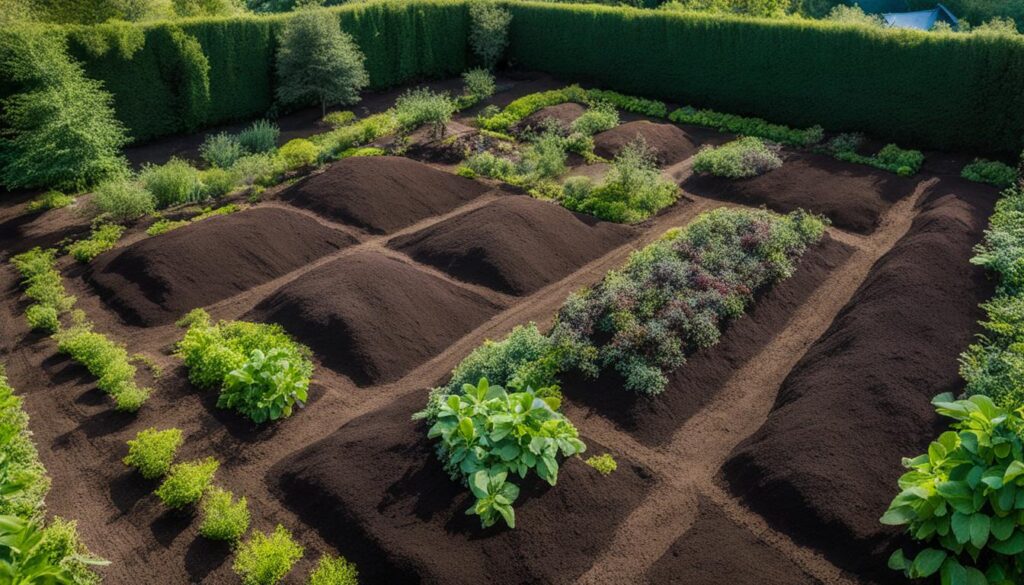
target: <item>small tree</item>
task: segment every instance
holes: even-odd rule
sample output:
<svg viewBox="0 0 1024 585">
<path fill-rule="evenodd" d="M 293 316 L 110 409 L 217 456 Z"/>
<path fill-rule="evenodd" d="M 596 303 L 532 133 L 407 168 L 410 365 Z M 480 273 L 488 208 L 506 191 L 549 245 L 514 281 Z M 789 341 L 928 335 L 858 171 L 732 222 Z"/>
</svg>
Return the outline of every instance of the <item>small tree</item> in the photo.
<svg viewBox="0 0 1024 585">
<path fill-rule="evenodd" d="M 355 103 L 359 98 L 358 93 L 369 84 L 369 78 L 364 65 L 365 58 L 351 36 L 341 31 L 337 18 L 327 11 L 305 10 L 294 15 L 285 27 L 281 36 L 276 68 L 278 79 L 277 98 L 285 104 L 299 104 L 319 101 L 324 115 L 328 105 Z"/>
<path fill-rule="evenodd" d="M 497 64 L 509 43 L 508 30 L 512 15 L 509 11 L 488 0 L 477 0 L 470 4 L 469 11 L 471 19 L 471 28 L 469 38 L 470 44 L 474 53 L 485 67 L 492 69 Z"/>
</svg>

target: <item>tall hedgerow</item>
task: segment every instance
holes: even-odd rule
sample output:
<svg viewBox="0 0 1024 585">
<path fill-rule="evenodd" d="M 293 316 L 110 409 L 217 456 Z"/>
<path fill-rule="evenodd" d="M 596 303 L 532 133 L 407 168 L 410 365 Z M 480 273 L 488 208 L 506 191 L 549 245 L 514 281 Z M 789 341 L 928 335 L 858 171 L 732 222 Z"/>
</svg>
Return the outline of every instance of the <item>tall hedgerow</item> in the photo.
<svg viewBox="0 0 1024 585">
<path fill-rule="evenodd" d="M 472 0 L 469 6 L 471 25 L 469 36 L 470 45 L 475 55 L 486 68 L 491 69 L 495 67 L 505 51 L 509 43 L 509 26 L 513 17 L 510 12 L 495 2 L 488 0 Z"/>
</svg>

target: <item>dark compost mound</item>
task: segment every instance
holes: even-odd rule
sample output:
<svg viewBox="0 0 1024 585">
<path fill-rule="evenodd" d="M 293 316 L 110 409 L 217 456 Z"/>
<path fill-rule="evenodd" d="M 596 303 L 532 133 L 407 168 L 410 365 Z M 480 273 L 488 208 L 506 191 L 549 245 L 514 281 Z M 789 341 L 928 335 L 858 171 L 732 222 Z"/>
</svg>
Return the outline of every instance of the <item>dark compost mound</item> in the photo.
<svg viewBox="0 0 1024 585">
<path fill-rule="evenodd" d="M 790 560 L 733 522 L 710 500 L 700 498 L 698 516 L 690 529 L 672 544 L 668 551 L 647 571 L 647 582 L 653 585 L 816 585 L 818 581 L 808 576 Z"/>
<path fill-rule="evenodd" d="M 653 482 L 647 470 L 620 458 L 618 470 L 605 478 L 576 458 L 567 460 L 560 469 L 557 486 L 549 487 L 543 481 L 518 480 L 522 492 L 515 504 L 516 524 L 514 531 L 498 525 L 481 530 L 478 517 L 464 515 L 474 500 L 466 487 L 449 478 L 438 460 L 424 424 L 410 421 L 411 414 L 425 403 L 426 393 L 415 392 L 399 398 L 386 407 L 357 418 L 328 437 L 281 460 L 266 475 L 282 499 L 344 555 L 359 565 L 361 582 L 396 584 L 404 583 L 515 583 L 568 584 L 589 568 L 611 540 L 617 526 L 642 499 Z M 587 440 L 589 451 L 600 453 L 604 447 Z"/>
<path fill-rule="evenodd" d="M 604 373 L 595 381 L 573 377 L 566 380 L 563 391 L 577 403 L 610 420 L 644 444 L 655 447 L 670 442 L 675 431 L 702 408 L 713 400 L 729 378 L 754 357 L 785 327 L 796 311 L 816 289 L 844 264 L 852 252 L 852 248 L 826 235 L 822 242 L 806 252 L 793 276 L 762 292 L 744 315 L 728 324 L 718 344 L 689 356 L 685 364 L 668 375 L 669 382 L 664 392 L 652 399 L 622 389 L 623 383 L 614 374 Z"/>
<path fill-rule="evenodd" d="M 893 203 L 912 193 L 916 184 L 914 180 L 866 166 L 842 162 L 827 156 L 807 153 L 789 153 L 781 168 L 750 179 L 733 180 L 707 175 L 693 175 L 681 184 L 683 191 L 701 196 L 730 200 L 746 204 L 765 205 L 774 210 L 784 212 L 802 209 L 828 216 L 837 227 L 861 233 L 871 233 L 877 226 L 881 216 Z"/>
<path fill-rule="evenodd" d="M 377 253 L 361 252 L 332 261 L 284 285 L 254 308 L 251 316 L 258 320 L 278 323 L 317 353 L 328 366 L 345 374 L 361 386 L 393 381 L 441 351 L 499 311 L 499 307 L 481 297 L 403 262 Z"/>
<path fill-rule="evenodd" d="M 575 120 L 581 116 L 586 110 L 585 106 L 572 102 L 565 103 L 547 107 L 537 111 L 521 120 L 516 126 L 516 131 L 524 131 L 528 129 L 538 130 L 548 124 L 556 124 L 567 132 Z"/>
<path fill-rule="evenodd" d="M 356 226 L 373 234 L 390 233 L 429 217 L 445 213 L 479 196 L 489 189 L 483 184 L 433 168 L 425 164 L 401 157 L 382 156 L 346 158 L 330 166 L 325 172 L 312 176 L 282 193 L 281 197 L 292 204 L 309 209 L 330 219 Z"/>
<path fill-rule="evenodd" d="M 432 265 L 462 280 L 516 295 L 528 294 L 561 278 L 630 239 L 637 232 L 629 227 L 596 221 L 589 217 L 575 214 L 560 206 L 540 201 L 528 196 L 508 196 L 482 207 L 432 226 L 413 234 L 396 239 L 390 245 L 419 261 Z"/>
<path fill-rule="evenodd" d="M 119 312 L 126 321 L 134 325 L 151 326 L 172 322 L 193 308 L 206 306 L 274 279 L 332 252 L 356 242 L 352 236 L 324 226 L 312 218 L 284 209 L 264 207 L 201 221 L 159 236 L 146 238 L 123 248 L 101 255 L 92 263 L 85 276 L 107 304 Z"/>
<path fill-rule="evenodd" d="M 902 472 L 901 458 L 919 455 L 944 426 L 929 402 L 938 393 L 961 390 L 957 359 L 973 338 L 981 313 L 977 305 L 990 297 L 993 289 L 982 270 L 969 264 L 972 246 L 979 241 L 994 201 L 993 190 L 958 180 L 948 180 L 930 189 L 920 213 L 907 234 L 873 267 L 867 278 L 830 327 L 797 364 L 783 384 L 773 410 L 763 427 L 738 447 L 723 470 L 734 492 L 772 523 L 819 548 L 856 573 L 893 579 L 885 564 L 898 531 L 877 522 L 898 490 L 896 480 Z"/>
<path fill-rule="evenodd" d="M 655 152 L 658 163 L 663 166 L 674 164 L 695 154 L 700 143 L 679 127 L 673 124 L 657 123 L 644 120 L 639 120 L 623 124 L 594 136 L 594 152 L 603 158 L 612 159 L 628 144 L 636 140 L 638 136 L 642 137 L 648 146 Z"/>
</svg>

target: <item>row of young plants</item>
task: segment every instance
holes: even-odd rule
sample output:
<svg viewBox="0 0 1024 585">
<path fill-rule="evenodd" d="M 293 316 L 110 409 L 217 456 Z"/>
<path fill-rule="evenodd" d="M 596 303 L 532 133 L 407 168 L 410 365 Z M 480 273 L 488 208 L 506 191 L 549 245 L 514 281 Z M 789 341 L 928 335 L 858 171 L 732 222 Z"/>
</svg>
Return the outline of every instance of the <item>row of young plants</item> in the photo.
<svg viewBox="0 0 1024 585">
<path fill-rule="evenodd" d="M 622 269 L 610 271 L 599 284 L 570 295 L 559 312 L 550 335 L 540 332 L 535 324 L 516 327 L 504 340 L 484 342 L 455 368 L 448 384 L 432 389 L 426 408 L 413 417 L 427 421 L 429 439 L 437 439 L 437 454 L 452 478 L 466 484 L 477 499 L 467 514 L 479 515 L 485 528 L 503 519 L 508 526 L 515 527 L 514 504 L 520 492 L 512 477 L 523 479 L 531 472 L 555 486 L 561 458 L 582 454 L 586 448 L 575 426 L 559 411 L 562 399 L 558 380 L 560 375 L 573 370 L 594 378 L 607 371 L 623 377 L 624 390 L 656 395 L 665 388 L 665 372 L 683 364 L 686 354 L 715 344 L 726 321 L 741 315 L 760 289 L 792 275 L 801 255 L 824 235 L 826 221 L 799 211 L 785 216 L 762 210 L 720 209 L 702 215 L 685 228 L 669 230 L 660 240 L 634 253 Z M 614 458 L 602 456 L 589 459 L 587 463 L 604 474 L 614 471 Z"/>
<path fill-rule="evenodd" d="M 50 487 L 50 480 L 40 460 L 29 429 L 29 418 L 23 407 L 23 401 L 9 384 L 4 368 L 0 364 L 0 581 L 15 584 L 98 585 L 101 580 L 91 567 L 107 564 L 103 560 L 93 557 L 79 538 L 76 523 L 56 517 L 46 522 L 45 504 L 44 499 Z"/>
<path fill-rule="evenodd" d="M 880 521 L 885 524 L 904 527 L 917 544 L 910 550 L 896 549 L 889 560 L 890 567 L 913 579 L 937 579 L 942 583 L 1009 585 L 1024 581 L 1024 370 L 1024 224 L 1024 187 L 1018 183 L 1003 192 L 982 243 L 978 245 L 972 262 L 991 271 L 998 278 L 997 296 L 983 306 L 989 320 L 982 323 L 985 333 L 961 355 L 961 374 L 965 381 L 964 395 L 958 400 L 951 394 L 939 395 L 933 402 L 939 414 L 952 420 L 949 430 L 942 433 L 929 447 L 927 453 L 903 461 L 908 471 L 898 480 L 900 491 Z"/>
</svg>

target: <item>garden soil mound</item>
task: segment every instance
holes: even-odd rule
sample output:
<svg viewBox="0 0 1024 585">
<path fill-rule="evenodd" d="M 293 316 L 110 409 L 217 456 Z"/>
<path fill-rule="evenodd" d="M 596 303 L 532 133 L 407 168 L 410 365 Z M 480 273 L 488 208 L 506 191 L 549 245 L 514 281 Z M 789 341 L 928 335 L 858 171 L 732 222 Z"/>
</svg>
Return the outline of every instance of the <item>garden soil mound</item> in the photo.
<svg viewBox="0 0 1024 585">
<path fill-rule="evenodd" d="M 309 209 L 330 219 L 355 226 L 375 234 L 390 233 L 432 216 L 446 213 L 490 190 L 481 183 L 433 168 L 425 164 L 402 157 L 381 156 L 346 158 L 330 166 L 325 172 L 312 176 L 283 192 L 280 197 L 292 204 Z"/>
<path fill-rule="evenodd" d="M 602 157 L 611 160 L 628 144 L 640 137 L 644 139 L 648 147 L 655 152 L 658 163 L 663 166 L 670 165 L 690 157 L 697 152 L 699 143 L 677 125 L 640 120 L 623 124 L 594 136 L 594 153 Z"/>
<path fill-rule="evenodd" d="M 827 156 L 807 153 L 787 153 L 783 167 L 754 178 L 733 180 L 707 175 L 693 175 L 681 184 L 683 191 L 701 196 L 724 199 L 750 205 L 766 205 L 773 210 L 784 212 L 802 209 L 828 216 L 837 227 L 864 234 L 871 233 L 877 226 L 881 216 L 893 203 L 912 193 L 916 184 L 914 180 L 866 166 L 839 161 Z"/>
<path fill-rule="evenodd" d="M 818 581 L 805 574 L 797 565 L 750 533 L 733 522 L 713 503 L 705 498 L 700 498 L 698 515 L 694 523 L 648 571 L 646 582 L 653 585 L 818 585 Z"/>
<path fill-rule="evenodd" d="M 349 376 L 356 384 L 363 386 L 393 381 L 443 350 L 499 311 L 501 307 L 477 295 L 404 262 L 374 252 L 359 252 L 327 263 L 284 285 L 258 304 L 248 318 L 279 323 L 290 333 L 313 349 L 326 365 Z"/>
<path fill-rule="evenodd" d="M 544 108 L 526 117 L 516 125 L 517 133 L 531 128 L 535 130 L 543 127 L 545 123 L 551 124 L 545 120 L 552 120 L 565 130 L 569 129 L 574 121 L 582 115 L 586 110 L 585 106 L 572 102 L 569 102 Z"/>
<path fill-rule="evenodd" d="M 513 531 L 501 525 L 481 530 L 478 516 L 464 515 L 474 500 L 467 488 L 448 476 L 437 458 L 432 440 L 426 439 L 426 424 L 409 421 L 412 413 L 426 403 L 426 391 L 404 395 L 383 408 L 353 420 L 328 437 L 279 461 L 265 476 L 280 498 L 347 558 L 358 564 L 362 582 L 395 585 L 406 583 L 521 583 L 568 584 L 585 572 L 611 541 L 618 524 L 640 503 L 654 481 L 647 470 L 619 457 L 619 470 L 604 478 L 578 458 L 566 460 L 560 470 L 557 487 L 551 488 L 533 476 L 518 482 L 522 490 L 515 504 L 516 527 Z M 587 440 L 588 452 L 602 453 L 605 447 Z"/>
<path fill-rule="evenodd" d="M 207 219 L 162 235 L 146 238 L 123 248 L 103 254 L 92 262 L 85 276 L 106 303 L 117 311 L 127 323 L 142 326 L 162 325 L 174 321 L 193 308 L 206 306 L 281 276 L 312 261 L 355 243 L 353 236 L 322 225 L 312 218 L 296 212 L 278 208 L 259 208 Z"/>
<path fill-rule="evenodd" d="M 619 428 L 629 433 L 642 443 L 654 447 L 671 442 L 675 431 L 714 399 L 731 376 L 759 353 L 787 324 L 795 312 L 829 276 L 842 267 L 852 252 L 852 248 L 826 235 L 822 242 L 808 250 L 800 262 L 794 275 L 760 294 L 744 315 L 727 325 L 718 344 L 689 356 L 685 364 L 668 375 L 669 382 L 664 392 L 653 398 L 623 390 L 623 381 L 612 373 L 604 373 L 596 380 L 566 377 L 563 391 L 579 406 L 589 411 L 585 414 L 569 413 L 575 418 L 593 413 L 609 418 Z"/>
<path fill-rule="evenodd" d="M 772 412 L 761 429 L 736 448 L 723 472 L 733 491 L 769 520 L 801 541 L 820 548 L 843 567 L 887 581 L 895 578 L 885 565 L 899 531 L 877 522 L 898 490 L 896 480 L 902 474 L 901 458 L 920 455 L 944 427 L 929 401 L 939 393 L 961 391 L 957 359 L 979 329 L 977 322 L 983 315 L 977 306 L 994 292 L 982 269 L 971 265 L 972 248 L 980 239 L 995 198 L 994 190 L 958 179 L 946 179 L 927 191 L 920 213 L 905 236 L 878 261 L 851 300 L 785 379 Z"/>
<path fill-rule="evenodd" d="M 559 206 L 527 196 L 518 195 L 505 197 L 487 205 L 410 235 L 398 238 L 390 244 L 418 261 L 432 265 L 464 281 L 482 285 L 499 291 L 516 295 L 528 294 L 567 275 L 592 260 L 627 241 L 637 233 L 635 229 L 610 223 L 595 221 L 592 217 L 575 214 Z"/>
</svg>

